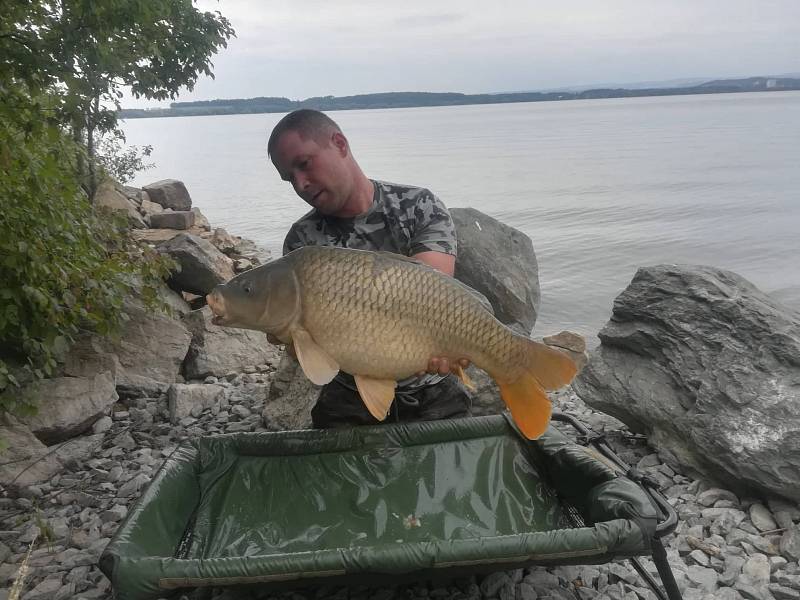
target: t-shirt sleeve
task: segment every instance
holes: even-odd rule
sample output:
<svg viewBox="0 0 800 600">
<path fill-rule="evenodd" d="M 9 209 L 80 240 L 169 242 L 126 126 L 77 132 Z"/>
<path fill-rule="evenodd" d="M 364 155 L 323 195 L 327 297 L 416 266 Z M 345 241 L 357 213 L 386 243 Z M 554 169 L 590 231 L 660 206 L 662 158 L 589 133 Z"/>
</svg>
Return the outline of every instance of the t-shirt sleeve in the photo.
<svg viewBox="0 0 800 600">
<path fill-rule="evenodd" d="M 451 215 L 443 203 L 432 193 L 425 190 L 417 200 L 414 210 L 414 224 L 410 242 L 410 254 L 413 255 L 421 252 L 430 251 L 440 252 L 454 256 L 457 254 L 457 240 L 455 228 Z"/>
<path fill-rule="evenodd" d="M 282 253 L 284 256 L 294 250 L 307 245 L 301 237 L 296 225 L 293 225 L 287 234 L 284 241 Z"/>
</svg>

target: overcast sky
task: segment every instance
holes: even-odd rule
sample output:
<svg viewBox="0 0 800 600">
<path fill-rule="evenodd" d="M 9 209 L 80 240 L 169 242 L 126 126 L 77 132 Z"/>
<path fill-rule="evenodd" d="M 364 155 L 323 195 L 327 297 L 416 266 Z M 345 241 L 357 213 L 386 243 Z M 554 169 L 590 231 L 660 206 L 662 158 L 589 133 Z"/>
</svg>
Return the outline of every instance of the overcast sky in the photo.
<svg viewBox="0 0 800 600">
<path fill-rule="evenodd" d="M 570 86 L 706 77 L 710 78 L 800 73 L 800 0 L 483 0 L 406 0 L 402 2 L 346 0 L 198 0 L 197 5 L 204 10 L 218 10 L 232 22 L 238 36 L 213 58 L 215 79 L 202 78 L 192 92 L 183 91 L 178 100 L 280 96 L 295 99 L 328 95 L 338 96 L 389 91 L 451 91 L 467 93 L 538 90 Z M 123 107 L 156 107 L 159 103 L 125 97 Z"/>
</svg>

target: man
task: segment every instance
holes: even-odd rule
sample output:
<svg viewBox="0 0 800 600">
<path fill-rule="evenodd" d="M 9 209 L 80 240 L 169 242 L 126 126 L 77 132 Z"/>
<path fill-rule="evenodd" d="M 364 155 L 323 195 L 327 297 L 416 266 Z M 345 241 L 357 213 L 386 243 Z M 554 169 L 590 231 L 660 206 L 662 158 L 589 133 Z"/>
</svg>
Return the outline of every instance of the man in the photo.
<svg viewBox="0 0 800 600">
<path fill-rule="evenodd" d="M 282 179 L 291 183 L 295 191 L 313 209 L 292 225 L 284 243 L 283 254 L 307 245 L 326 245 L 368 250 L 382 250 L 410 256 L 453 277 L 457 245 L 454 225 L 448 211 L 435 195 L 425 189 L 371 180 L 363 172 L 352 155 L 348 141 L 337 124 L 326 115 L 318 111 L 303 109 L 288 114 L 274 127 L 268 143 L 268 154 Z M 426 420 L 461 417 L 469 414 L 470 397 L 461 382 L 451 373 L 447 358 L 431 357 L 427 372 L 400 382 L 388 418 L 395 420 Z M 312 421 L 316 429 L 376 423 L 359 396 L 352 376 L 340 372 L 332 382 L 323 387 L 316 405 L 312 410 Z M 466 367 L 469 361 L 462 360 L 459 366 Z"/>
</svg>

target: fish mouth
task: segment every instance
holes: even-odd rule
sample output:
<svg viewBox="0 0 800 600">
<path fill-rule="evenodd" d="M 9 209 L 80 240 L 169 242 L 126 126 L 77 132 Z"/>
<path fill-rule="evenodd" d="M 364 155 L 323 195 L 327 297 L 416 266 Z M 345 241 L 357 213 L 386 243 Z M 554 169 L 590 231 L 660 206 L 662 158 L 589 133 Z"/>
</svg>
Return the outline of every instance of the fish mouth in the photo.
<svg viewBox="0 0 800 600">
<path fill-rule="evenodd" d="M 225 325 L 229 320 L 226 314 L 224 298 L 215 290 L 206 296 L 206 301 L 212 312 L 212 317 L 211 322 L 215 325 Z"/>
</svg>

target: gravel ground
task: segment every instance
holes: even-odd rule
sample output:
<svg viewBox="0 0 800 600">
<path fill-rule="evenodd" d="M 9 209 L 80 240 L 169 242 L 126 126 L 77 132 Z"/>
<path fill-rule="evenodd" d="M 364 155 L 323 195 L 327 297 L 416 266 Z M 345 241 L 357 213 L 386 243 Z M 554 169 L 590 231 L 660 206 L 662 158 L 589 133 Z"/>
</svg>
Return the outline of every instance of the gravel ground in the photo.
<svg viewBox="0 0 800 600">
<path fill-rule="evenodd" d="M 110 583 L 97 568 L 96 560 L 137 497 L 163 461 L 182 441 L 199 435 L 263 430 L 260 417 L 271 368 L 265 364 L 222 379 L 205 381 L 226 387 L 226 401 L 196 416 L 184 417 L 177 426 L 170 424 L 166 397 L 129 400 L 115 405 L 114 413 L 96 422 L 93 433 L 67 442 L 72 457 L 66 471 L 45 484 L 27 488 L 17 497 L 0 497 L 0 600 L 5 600 L 34 539 L 21 597 L 25 600 L 111 599 Z M 676 533 L 665 538 L 670 564 L 686 600 L 781 600 L 800 599 L 800 510 L 794 504 L 741 496 L 668 467 L 642 437 L 632 436 L 620 422 L 587 408 L 575 395 L 567 392 L 555 398 L 556 409 L 574 416 L 598 433 L 604 433 L 609 444 L 621 458 L 655 480 L 681 517 Z M 398 587 L 314 587 L 275 595 L 230 589 L 196 591 L 182 598 L 315 600 L 323 598 L 365 600 L 415 599 L 588 600 L 649 600 L 657 598 L 626 561 L 597 566 L 521 569 L 453 580 L 444 584 L 424 581 Z M 643 559 L 646 569 L 656 572 L 650 559 Z"/>
</svg>

